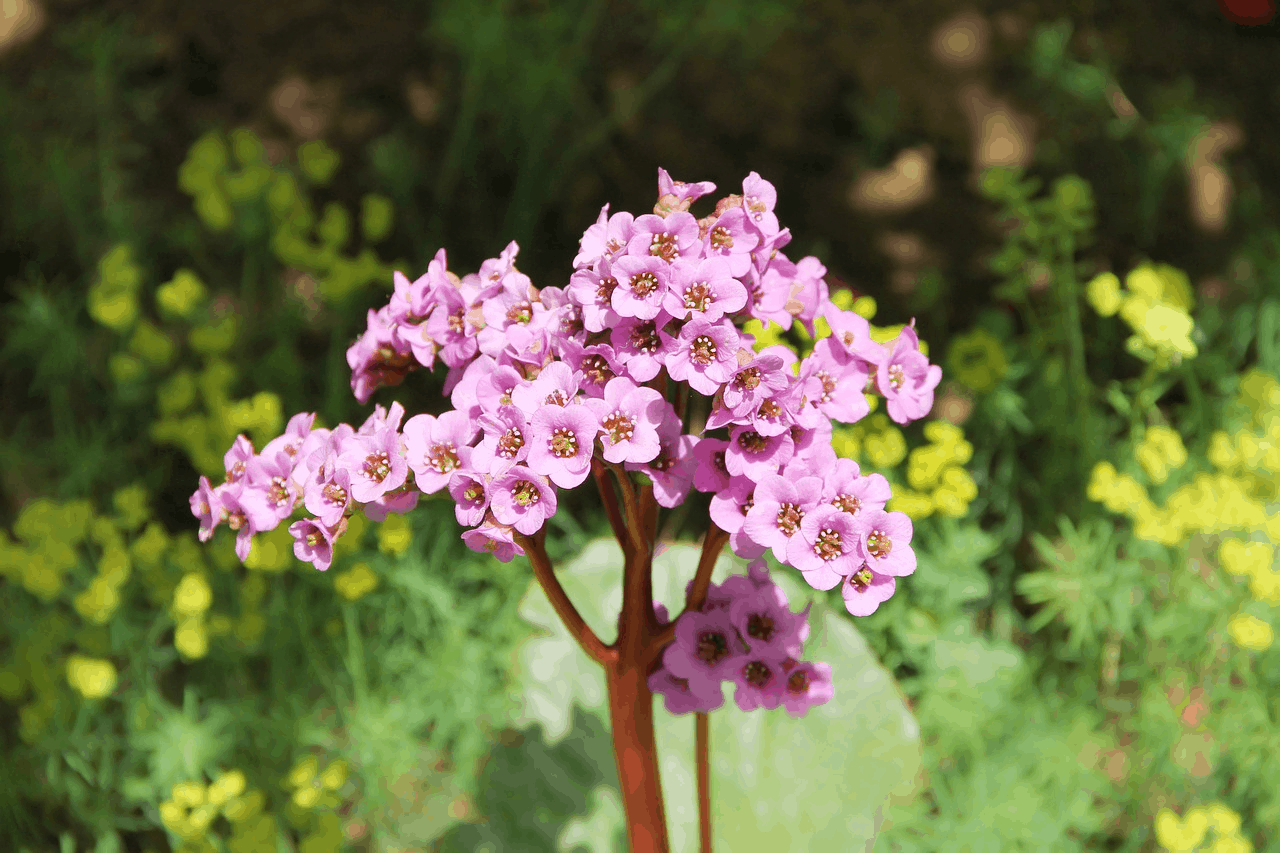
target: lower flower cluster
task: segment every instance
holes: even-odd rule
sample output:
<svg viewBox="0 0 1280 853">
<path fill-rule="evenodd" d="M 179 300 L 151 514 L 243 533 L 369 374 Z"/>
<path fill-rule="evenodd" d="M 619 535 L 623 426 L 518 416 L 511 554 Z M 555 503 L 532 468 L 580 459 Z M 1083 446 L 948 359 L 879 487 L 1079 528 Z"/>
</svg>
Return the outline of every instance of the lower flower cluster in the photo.
<svg viewBox="0 0 1280 853">
<path fill-rule="evenodd" d="M 771 580 L 762 558 L 750 564 L 748 574 L 730 577 L 721 585 L 712 585 L 701 609 L 685 611 L 676 622 L 673 642 L 664 650 L 662 666 L 649 677 L 649 689 L 664 696 L 667 711 L 674 714 L 712 711 L 724 705 L 722 683 L 732 681 L 735 686 L 735 700 L 742 711 L 783 707 L 794 717 L 803 717 L 811 706 L 825 703 L 834 696 L 829 664 L 800 660 L 802 647 L 809 634 L 808 611 L 791 612 L 785 593 Z M 667 621 L 666 609 L 657 605 L 659 622 Z"/>
</svg>

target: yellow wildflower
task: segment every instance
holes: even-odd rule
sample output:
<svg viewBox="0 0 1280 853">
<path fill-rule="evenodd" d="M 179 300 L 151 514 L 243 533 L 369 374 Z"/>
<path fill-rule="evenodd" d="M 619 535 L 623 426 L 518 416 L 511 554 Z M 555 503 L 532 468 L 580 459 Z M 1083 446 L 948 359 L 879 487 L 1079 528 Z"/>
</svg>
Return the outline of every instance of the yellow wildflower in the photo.
<svg viewBox="0 0 1280 853">
<path fill-rule="evenodd" d="M 246 787 L 246 778 L 241 770 L 233 770 L 222 773 L 208 788 L 208 803 L 220 807 L 243 793 Z"/>
<path fill-rule="evenodd" d="M 212 603 L 212 593 L 209 585 L 202 573 L 192 572 L 184 576 L 174 592 L 173 606 L 175 613 L 181 616 L 194 616 L 204 613 Z"/>
<path fill-rule="evenodd" d="M 1187 461 L 1187 453 L 1180 436 L 1175 430 L 1163 425 L 1156 425 L 1147 429 L 1135 453 L 1137 459 L 1152 481 L 1157 484 L 1165 482 L 1170 471 L 1180 468 Z"/>
<path fill-rule="evenodd" d="M 1211 436 L 1207 456 L 1211 464 L 1220 469 L 1230 469 L 1239 463 L 1239 458 L 1230 436 L 1225 431 L 1217 430 Z"/>
<path fill-rule="evenodd" d="M 1210 823 L 1220 835 L 1232 835 L 1238 833 L 1241 825 L 1241 819 L 1239 814 L 1223 804 L 1215 802 L 1206 808 L 1206 813 Z"/>
<path fill-rule="evenodd" d="M 87 657 L 72 653 L 67 662 L 67 679 L 69 684 L 86 698 L 93 699 L 103 698 L 111 694 L 117 684 L 117 673 L 112 661 Z"/>
<path fill-rule="evenodd" d="M 335 586 L 340 595 L 350 601 L 356 601 L 375 589 L 378 584 L 378 577 L 367 563 L 358 562 L 349 571 L 338 573 L 334 578 Z"/>
<path fill-rule="evenodd" d="M 1180 819 L 1170 810 L 1164 807 L 1157 815 L 1155 822 L 1155 831 L 1159 844 L 1173 853 L 1182 853 L 1193 850 L 1202 843 L 1209 825 L 1208 816 L 1203 809 L 1192 809 L 1184 819 Z"/>
<path fill-rule="evenodd" d="M 379 527 L 377 535 L 379 551 L 396 556 L 402 555 L 412 543 L 412 530 L 407 519 L 402 515 L 391 513 Z"/>
<path fill-rule="evenodd" d="M 929 517 L 934 511 L 934 501 L 930 495 L 905 489 L 895 489 L 886 506 L 887 511 L 896 511 L 905 513 L 914 520 L 918 520 Z"/>
<path fill-rule="evenodd" d="M 1119 309 L 1122 301 L 1120 280 L 1112 273 L 1108 272 L 1095 276 L 1086 286 L 1086 299 L 1099 315 L 1106 317 L 1113 316 Z"/>
<path fill-rule="evenodd" d="M 1274 637 L 1273 630 L 1270 624 L 1248 614 L 1241 613 L 1234 616 L 1228 625 L 1228 633 L 1233 641 L 1242 648 L 1257 651 L 1267 650 L 1271 645 Z"/>
<path fill-rule="evenodd" d="M 208 653 L 208 633 L 202 620 L 198 617 L 187 617 L 178 623 L 175 631 L 174 642 L 175 648 L 185 657 L 191 659 L 201 659 Z"/>
<path fill-rule="evenodd" d="M 331 763 L 320 775 L 319 780 L 322 787 L 329 791 L 337 791 L 346 781 L 348 769 L 345 761 L 338 759 Z"/>
<path fill-rule="evenodd" d="M 852 305 L 852 311 L 867 320 L 873 319 L 877 310 L 877 304 L 874 298 L 870 296 L 862 296 L 855 300 Z"/>
<path fill-rule="evenodd" d="M 902 462 L 907 452 L 907 447 L 905 439 L 901 431 L 894 427 L 886 427 L 881 431 L 873 433 L 864 439 L 863 447 L 868 459 L 874 467 L 882 469 L 893 468 Z"/>
<path fill-rule="evenodd" d="M 1250 578 L 1250 593 L 1256 600 L 1263 601 L 1273 604 L 1280 604 L 1280 572 L 1272 570 L 1259 571 Z"/>
<path fill-rule="evenodd" d="M 1218 554 L 1220 565 L 1233 575 L 1252 577 L 1269 569 L 1274 559 L 1274 549 L 1270 544 L 1258 542 L 1246 542 L 1236 539 L 1228 539 L 1221 544 Z"/>
</svg>

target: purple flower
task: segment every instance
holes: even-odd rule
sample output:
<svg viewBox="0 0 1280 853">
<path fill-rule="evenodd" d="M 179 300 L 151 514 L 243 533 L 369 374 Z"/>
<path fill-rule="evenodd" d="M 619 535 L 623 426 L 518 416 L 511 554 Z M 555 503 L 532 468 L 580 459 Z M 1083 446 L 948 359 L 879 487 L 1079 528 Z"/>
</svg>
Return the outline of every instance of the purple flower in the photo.
<svg viewBox="0 0 1280 853">
<path fill-rule="evenodd" d="M 299 459 L 299 453 L 310 432 L 317 414 L 304 412 L 296 414 L 289 420 L 284 433 L 271 441 L 264 447 L 261 455 L 270 458 L 275 458 L 278 453 L 285 452 L 295 465 Z"/>
<path fill-rule="evenodd" d="M 788 547 L 787 562 L 802 572 L 807 583 L 819 590 L 829 589 L 839 584 L 843 577 L 855 571 L 862 561 L 859 551 L 860 530 L 852 517 L 831 506 L 821 506 L 807 513 L 801 523 L 799 533 L 791 538 Z"/>
<path fill-rule="evenodd" d="M 735 207 L 727 210 L 712 222 L 707 229 L 703 250 L 706 256 L 723 259 L 729 267 L 731 274 L 737 277 L 745 275 L 751 267 L 752 252 L 759 246 L 761 239 L 758 233 L 748 223 L 748 213 L 741 207 Z"/>
<path fill-rule="evenodd" d="M 627 255 L 616 260 L 612 266 L 612 273 L 618 284 L 613 288 L 610 298 L 610 306 L 620 317 L 651 320 L 658 316 L 669 287 L 670 274 L 667 263 L 660 258 L 647 256 Z"/>
<path fill-rule="evenodd" d="M 647 382 L 658 374 L 672 348 L 671 339 L 659 334 L 655 321 L 622 321 L 612 330 L 610 339 L 618 362 L 628 376 L 638 383 Z"/>
<path fill-rule="evenodd" d="M 491 414 L 499 412 L 502 408 L 514 405 L 514 392 L 527 383 L 520 371 L 510 364 L 500 364 L 495 362 L 475 383 L 474 388 L 476 399 L 482 411 Z"/>
<path fill-rule="evenodd" d="M 473 318 L 468 318 L 468 306 L 459 290 L 452 288 L 442 288 L 438 291 L 439 301 L 426 322 L 427 332 L 440 347 L 439 356 L 443 362 L 451 368 L 464 366 L 478 351 L 477 328 Z"/>
<path fill-rule="evenodd" d="M 627 257 L 658 257 L 667 264 L 681 258 L 691 260 L 699 258 L 701 249 L 697 220 L 688 211 L 676 211 L 664 217 L 653 214 L 643 215 L 635 219 L 633 233 L 627 245 Z"/>
<path fill-rule="evenodd" d="M 583 326 L 587 330 L 593 332 L 604 331 L 617 322 L 620 316 L 612 307 L 612 297 L 618 285 L 618 280 L 612 271 L 612 265 L 607 261 L 601 260 L 598 265 L 600 269 L 588 268 L 575 271 L 570 278 L 569 293 L 576 304 L 580 306 Z"/>
<path fill-rule="evenodd" d="M 746 532 L 755 542 L 772 549 L 775 557 L 781 562 L 786 562 L 789 542 L 798 532 L 805 515 L 821 503 L 823 483 L 820 477 L 805 477 L 794 481 L 772 473 L 762 478 L 756 486 L 753 506 L 744 520 Z"/>
<path fill-rule="evenodd" d="M 713 322 L 739 311 L 747 304 L 747 289 L 732 276 L 729 263 L 722 258 L 714 257 L 696 261 L 677 261 L 670 267 L 670 283 L 662 304 L 668 315 L 681 320 L 691 316 Z"/>
<path fill-rule="evenodd" d="M 404 424 L 403 437 L 408 459 L 407 464 L 413 469 L 417 486 L 423 493 L 432 494 L 446 487 L 452 474 L 463 464 L 460 455 L 475 437 L 477 429 L 475 423 L 461 412 L 453 410 L 436 417 L 424 414 L 416 415 Z"/>
<path fill-rule="evenodd" d="M 603 398 L 586 401 L 586 405 L 594 411 L 600 422 L 603 458 L 610 463 L 648 463 L 654 460 L 660 451 L 658 427 L 670 413 L 674 414 L 670 406 L 656 390 L 638 386 L 627 377 L 615 377 L 605 386 Z"/>
<path fill-rule="evenodd" d="M 708 420 L 708 428 L 715 428 L 732 422 L 732 418 L 746 416 L 755 411 L 766 397 L 781 392 L 791 384 L 791 379 L 783 372 L 784 360 L 774 352 L 755 356 L 747 364 L 739 366 L 725 386 L 722 397 L 723 411 L 727 417 L 717 418 L 714 425 Z"/>
<path fill-rule="evenodd" d="M 489 506 L 489 492 L 485 477 L 464 467 L 452 475 L 449 481 L 448 489 L 455 502 L 455 515 L 459 524 L 465 526 L 473 526 L 481 523 Z"/>
<path fill-rule="evenodd" d="M 673 341 L 666 362 L 668 373 L 675 381 L 687 381 L 690 387 L 704 394 L 711 395 L 733 376 L 737 368 L 737 354 L 740 344 L 738 335 L 732 323 L 726 318 L 714 323 L 695 318 L 684 325 L 677 339 Z"/>
<path fill-rule="evenodd" d="M 556 361 L 543 368 L 536 378 L 513 389 L 510 396 L 513 404 L 520 408 L 527 416 L 531 416 L 541 407 L 546 405 L 565 406 L 578 401 L 579 377 L 567 363 Z"/>
<path fill-rule="evenodd" d="M 495 415 L 482 415 L 479 420 L 485 431 L 485 436 L 478 446 L 480 453 L 479 458 L 490 457 L 498 464 L 511 464 L 523 462 L 527 458 L 529 451 L 528 439 L 529 433 L 529 423 L 525 415 L 514 407 L 510 406 L 503 409 Z"/>
<path fill-rule="evenodd" d="M 365 516 L 376 523 L 384 522 L 389 514 L 406 514 L 415 508 L 421 496 L 421 492 L 405 485 L 394 491 L 386 493 L 378 499 L 363 506 Z"/>
<path fill-rule="evenodd" d="M 608 216 L 609 205 L 607 204 L 601 209 L 597 222 L 587 229 L 580 241 L 580 251 L 573 261 L 573 266 L 577 269 L 592 265 L 600 258 L 611 258 L 624 250 L 633 233 L 634 215 L 624 211 Z"/>
<path fill-rule="evenodd" d="M 345 441 L 339 454 L 337 464 L 348 469 L 351 476 L 351 498 L 360 503 L 370 503 L 402 485 L 407 480 L 408 466 L 402 455 L 399 435 L 393 427 L 389 426 L 372 435 L 355 435 Z"/>
<path fill-rule="evenodd" d="M 776 585 L 770 584 L 763 587 L 756 587 L 730 604 L 729 611 L 732 622 L 742 637 L 750 647 L 752 656 L 776 660 L 787 656 L 798 657 L 803 641 L 800 626 L 804 619 L 788 609 L 786 597 Z"/>
<path fill-rule="evenodd" d="M 241 501 L 241 492 L 244 487 L 243 482 L 233 484 L 226 484 L 217 490 L 217 499 L 223 510 L 224 516 L 230 529 L 236 533 L 235 553 L 242 562 L 247 559 L 251 549 L 253 536 L 262 528 L 256 526 L 255 521 Z"/>
<path fill-rule="evenodd" d="M 666 709 L 669 713 L 679 715 L 697 711 L 708 712 L 720 708 L 724 702 L 719 680 L 704 677 L 682 678 L 674 676 L 666 667 L 661 667 L 648 677 L 648 685 L 650 690 L 663 696 Z"/>
<path fill-rule="evenodd" d="M 658 182 L 659 201 L 655 207 L 655 214 L 662 210 L 661 216 L 676 210 L 687 210 L 693 201 L 715 190 L 715 184 L 707 181 L 691 183 L 673 180 L 664 168 L 659 167 Z"/>
<path fill-rule="evenodd" d="M 852 459 L 837 459 L 835 466 L 825 477 L 823 500 L 852 517 L 860 518 L 862 514 L 883 510 L 892 493 L 889 483 L 882 475 L 875 473 L 861 477 L 859 466 Z"/>
<path fill-rule="evenodd" d="M 561 488 L 575 488 L 589 476 L 596 435 L 600 432 L 600 422 L 593 410 L 584 405 L 565 406 L 545 405 L 533 414 L 529 434 L 529 453 L 526 464 L 536 473 L 548 478 Z"/>
<path fill-rule="evenodd" d="M 888 414 L 899 425 L 923 418 L 932 409 L 935 389 L 941 380 L 941 367 L 930 365 L 926 356 L 919 352 L 917 335 L 911 325 L 902 329 L 888 357 L 880 364 L 876 374 L 878 389 L 886 399 Z"/>
<path fill-rule="evenodd" d="M 842 595 L 847 611 L 854 616 L 869 616 L 877 610 L 880 603 L 889 599 L 896 589 L 896 579 L 892 577 L 874 572 L 864 561 L 858 569 L 842 579 Z"/>
<path fill-rule="evenodd" d="M 515 556 L 523 556 L 525 552 L 514 540 L 510 527 L 497 523 L 490 517 L 476 528 L 464 532 L 462 538 L 470 549 L 477 552 L 490 554 L 501 562 L 507 563 Z"/>
<path fill-rule="evenodd" d="M 324 468 L 308 481 L 304 490 L 304 505 L 307 510 L 319 519 L 321 523 L 330 527 L 335 526 L 351 506 L 350 472 L 347 468 L 334 464 Z"/>
<path fill-rule="evenodd" d="M 226 474 L 226 483 L 235 483 L 241 480 L 245 473 L 249 462 L 254 458 L 255 453 L 251 440 L 242 434 L 237 436 L 231 447 L 224 455 L 224 467 Z"/>
<path fill-rule="evenodd" d="M 548 518 L 554 514 L 558 505 L 555 489 L 547 478 L 538 475 L 523 465 L 513 465 L 503 474 L 496 477 L 490 485 L 490 509 L 495 519 L 502 524 L 509 525 L 522 534 L 532 535 L 540 529 Z"/>
<path fill-rule="evenodd" d="M 870 338 L 870 325 L 867 320 L 854 312 L 836 308 L 833 304 L 828 303 L 823 314 L 832 330 L 830 340 L 839 345 L 841 349 L 847 356 L 859 359 L 867 365 L 873 367 L 881 364 L 888 355 L 888 350 Z"/>
<path fill-rule="evenodd" d="M 199 537 L 200 542 L 206 542 L 211 539 L 214 531 L 223 519 L 223 510 L 217 494 L 206 476 L 200 476 L 197 490 L 190 498 L 191 512 L 200 520 Z"/>
<path fill-rule="evenodd" d="M 732 677 L 736 687 L 734 700 L 743 712 L 761 708 L 772 710 L 778 708 L 784 700 L 786 682 L 781 662 L 770 658 L 753 655 L 742 660 Z"/>
<path fill-rule="evenodd" d="M 693 611 L 683 613 L 676 621 L 673 642 L 663 651 L 663 665 L 672 675 L 690 680 L 701 679 L 717 682 L 729 679 L 743 660 L 744 646 L 727 610 L 713 610 L 705 612 Z"/>
<path fill-rule="evenodd" d="M 730 431 L 729 445 L 726 451 L 726 467 L 731 475 L 748 477 L 758 481 L 767 474 L 776 473 L 782 465 L 789 461 L 794 452 L 794 442 L 789 432 L 784 432 L 780 435 L 766 436 L 749 427 L 739 425 Z"/>
<path fill-rule="evenodd" d="M 876 573 L 894 577 L 908 576 L 914 572 L 917 562 L 915 552 L 909 547 L 913 532 L 911 519 L 904 513 L 873 510 L 861 515 L 857 520 L 862 532 L 859 542 L 859 555 Z"/>
<path fill-rule="evenodd" d="M 716 491 L 711 497 L 709 511 L 711 519 L 719 528 L 727 533 L 734 534 L 742 529 L 747 515 L 754 504 L 754 492 L 757 482 L 747 477 L 732 477 L 727 487 Z"/>
<path fill-rule="evenodd" d="M 574 370 L 579 379 L 581 390 L 589 397 L 602 397 L 607 383 L 622 373 L 622 368 L 615 354 L 614 348 L 608 344 L 595 344 L 588 346 L 583 346 L 572 340 L 564 341 L 564 358 Z"/>
<path fill-rule="evenodd" d="M 766 237 L 777 234 L 779 230 L 779 222 L 773 211 L 776 204 L 777 196 L 776 190 L 772 184 L 764 179 L 753 170 L 743 182 L 743 200 L 742 205 L 753 225 Z"/>
<path fill-rule="evenodd" d="M 301 561 L 312 563 L 315 568 L 324 572 L 330 567 L 333 557 L 333 537 L 328 528 L 316 519 L 303 519 L 293 523 L 288 529 L 294 538 L 294 555 Z"/>
<path fill-rule="evenodd" d="M 834 351 L 839 347 L 828 338 L 818 342 L 812 355 L 802 361 L 799 382 L 809 404 L 829 418 L 846 423 L 856 423 L 869 413 L 870 406 L 863 391 L 867 383 L 868 373 L 860 360 L 844 357 L 843 364 Z"/>
<path fill-rule="evenodd" d="M 275 528 L 280 522 L 291 515 L 299 497 L 297 488 L 291 477 L 292 461 L 286 452 L 280 451 L 274 460 L 258 455 L 248 462 L 245 477 L 239 482 L 243 487 L 240 494 L 241 505 L 251 517 L 257 530 L 263 531 Z"/>
<path fill-rule="evenodd" d="M 725 439 L 703 438 L 695 448 L 694 455 L 697 462 L 694 476 L 693 487 L 700 492 L 718 493 L 728 488 L 731 477 L 725 465 L 725 452 L 729 444 Z"/>
<path fill-rule="evenodd" d="M 826 703 L 834 697 L 834 691 L 831 681 L 832 669 L 827 663 L 803 661 L 793 662 L 789 668 L 785 660 L 783 664 L 786 676 L 786 688 L 783 701 L 787 711 L 793 717 L 804 717 L 810 707 Z"/>
</svg>

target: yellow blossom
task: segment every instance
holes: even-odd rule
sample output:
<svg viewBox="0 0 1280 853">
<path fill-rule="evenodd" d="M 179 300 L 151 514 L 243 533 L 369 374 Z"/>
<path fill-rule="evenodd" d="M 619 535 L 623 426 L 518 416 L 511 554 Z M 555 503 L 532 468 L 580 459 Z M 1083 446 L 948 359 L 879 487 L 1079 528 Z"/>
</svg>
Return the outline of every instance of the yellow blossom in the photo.
<svg viewBox="0 0 1280 853">
<path fill-rule="evenodd" d="M 407 519 L 402 515 L 391 513 L 379 527 L 377 535 L 379 550 L 384 553 L 398 556 L 403 554 L 412 543 L 412 530 Z"/>
<path fill-rule="evenodd" d="M 886 510 L 902 512 L 915 520 L 926 518 L 933 514 L 934 508 L 934 502 L 930 495 L 905 489 L 895 489 L 886 506 Z"/>
<path fill-rule="evenodd" d="M 1137 460 L 1154 483 L 1162 483 L 1167 479 L 1169 471 L 1178 469 L 1187 462 L 1187 453 L 1180 436 L 1175 430 L 1163 425 L 1156 425 L 1147 429 L 1142 441 L 1136 451 Z"/>
<path fill-rule="evenodd" d="M 117 672 L 111 661 L 86 657 L 74 653 L 67 661 L 67 679 L 69 684 L 86 698 L 95 699 L 103 698 L 111 694 L 117 684 Z"/>
<path fill-rule="evenodd" d="M 1164 807 L 1157 815 L 1155 822 L 1155 829 L 1157 840 L 1160 844 L 1172 853 L 1182 853 L 1193 850 L 1201 844 L 1208 828 L 1208 815 L 1201 809 L 1192 809 L 1183 820 L 1170 810 Z"/>
<path fill-rule="evenodd" d="M 308 809 L 315 805 L 320 796 L 320 790 L 314 787 L 302 787 L 294 791 L 292 798 L 294 804 L 303 809 Z"/>
<path fill-rule="evenodd" d="M 1211 436 L 1207 456 L 1211 464 L 1220 469 L 1229 469 L 1239 463 L 1239 458 L 1230 436 L 1225 431 L 1217 430 Z"/>
<path fill-rule="evenodd" d="M 220 807 L 229 801 L 243 793 L 246 787 L 246 778 L 241 770 L 233 770 L 222 773 L 208 788 L 208 803 Z"/>
<path fill-rule="evenodd" d="M 1223 835 L 1220 834 L 1211 849 L 1211 853 L 1252 853 L 1252 843 L 1238 835 L 1231 834 Z"/>
<path fill-rule="evenodd" d="M 1255 542 L 1246 542 L 1236 539 L 1228 539 L 1221 544 L 1218 554 L 1220 565 L 1233 575 L 1251 577 L 1270 569 L 1274 559 L 1274 548 L 1267 543 Z"/>
<path fill-rule="evenodd" d="M 1236 645 L 1249 650 L 1260 651 L 1268 649 L 1273 641 L 1273 630 L 1270 624 L 1248 614 L 1241 613 L 1234 616 L 1228 625 L 1228 633 Z"/>
<path fill-rule="evenodd" d="M 909 454 L 907 469 L 907 479 L 912 488 L 919 490 L 927 490 L 937 483 L 943 469 L 949 461 L 946 449 L 936 445 L 914 448 Z"/>
<path fill-rule="evenodd" d="M 329 765 L 320 776 L 319 780 L 323 788 L 330 791 L 335 791 L 342 787 L 347 777 L 347 773 L 348 769 L 345 761 L 338 759 L 329 764 Z"/>
<path fill-rule="evenodd" d="M 1185 357 L 1194 357 L 1198 351 L 1196 344 L 1189 338 L 1195 324 L 1189 315 L 1167 305 L 1160 304 L 1148 307 L 1144 313 L 1140 323 L 1135 326 L 1135 330 L 1142 336 L 1144 343 L 1160 351 L 1163 355 L 1171 356 L 1176 354 Z"/>
<path fill-rule="evenodd" d="M 212 593 L 209 585 L 202 573 L 193 572 L 185 575 L 174 591 L 173 607 L 176 613 L 183 616 L 193 616 L 201 614 L 208 609 L 212 601 Z"/>
<path fill-rule="evenodd" d="M 1103 503 L 1117 476 L 1117 472 L 1113 464 L 1105 460 L 1096 463 L 1091 473 L 1091 477 L 1086 489 L 1086 495 L 1090 500 Z"/>
<path fill-rule="evenodd" d="M 871 434 L 864 438 L 863 447 L 868 459 L 874 467 L 881 469 L 893 468 L 902 462 L 906 455 L 907 449 L 905 438 L 900 430 L 892 427 L 888 427 L 882 431 Z"/>
<path fill-rule="evenodd" d="M 310 784 L 318 772 L 318 761 L 314 755 L 307 755 L 298 761 L 288 775 L 287 782 L 291 787 L 302 787 Z"/>
<path fill-rule="evenodd" d="M 1280 572 L 1272 570 L 1257 572 L 1250 579 L 1250 593 L 1257 600 L 1280 605 Z"/>
<path fill-rule="evenodd" d="M 862 296 L 855 300 L 852 305 L 852 311 L 867 320 L 873 319 L 877 310 L 877 304 L 874 298 L 870 296 Z"/>
<path fill-rule="evenodd" d="M 861 450 L 862 435 L 863 431 L 860 427 L 837 424 L 834 427 L 831 441 L 833 449 L 839 458 L 857 459 Z"/>
<path fill-rule="evenodd" d="M 185 657 L 191 659 L 201 659 L 208 653 L 208 633 L 202 620 L 198 617 L 188 617 L 179 622 L 175 630 L 174 643 L 175 648 Z"/>
<path fill-rule="evenodd" d="M 1108 317 L 1112 316 L 1119 310 L 1121 303 L 1121 286 L 1118 278 L 1113 273 L 1107 272 L 1094 277 L 1086 286 L 1086 298 L 1089 303 L 1101 316 Z"/>
<path fill-rule="evenodd" d="M 82 617 L 94 624 L 104 624 L 115 611 L 121 601 L 114 586 L 100 576 L 91 581 L 87 588 L 73 599 L 73 606 Z"/>
<path fill-rule="evenodd" d="M 340 594 L 349 601 L 357 601 L 376 588 L 378 584 L 378 577 L 367 563 L 360 562 L 353 565 L 351 569 L 345 572 L 338 573 L 334 578 L 335 587 Z"/>
<path fill-rule="evenodd" d="M 1215 802 L 1206 808 L 1206 813 L 1210 823 L 1220 835 L 1232 835 L 1238 833 L 1241 825 L 1241 819 L 1239 814 L 1223 804 Z"/>
</svg>

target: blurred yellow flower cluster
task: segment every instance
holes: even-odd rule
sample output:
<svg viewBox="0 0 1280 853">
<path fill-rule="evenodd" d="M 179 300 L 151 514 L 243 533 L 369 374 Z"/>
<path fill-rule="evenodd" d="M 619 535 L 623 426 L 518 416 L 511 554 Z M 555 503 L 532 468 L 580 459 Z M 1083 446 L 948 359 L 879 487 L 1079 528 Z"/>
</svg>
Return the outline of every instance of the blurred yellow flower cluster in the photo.
<svg viewBox="0 0 1280 853">
<path fill-rule="evenodd" d="M 1114 512 L 1132 517 L 1136 537 L 1170 546 L 1180 545 L 1197 533 L 1208 535 L 1236 534 L 1221 544 L 1218 556 L 1224 570 L 1249 580 L 1249 591 L 1255 601 L 1273 606 L 1280 605 L 1280 573 L 1273 568 L 1276 544 L 1280 544 L 1280 436 L 1280 381 L 1255 369 L 1242 377 L 1236 402 L 1249 412 L 1249 424 L 1232 434 L 1219 430 L 1212 435 L 1206 456 L 1216 471 L 1198 473 L 1171 493 L 1161 507 L 1152 502 L 1144 486 L 1128 474 L 1119 474 L 1112 463 L 1103 461 L 1094 466 L 1086 495 Z M 1177 432 L 1165 426 L 1148 427 L 1134 455 L 1152 485 L 1164 484 L 1171 473 L 1185 465 L 1189 456 Z M 1275 633 L 1266 620 L 1242 611 L 1232 617 L 1227 634 L 1240 647 L 1253 650 L 1269 649 Z"/>
<path fill-rule="evenodd" d="M 1008 360 L 999 338 L 982 328 L 977 328 L 958 336 L 952 341 L 947 357 L 947 375 L 979 393 L 993 391 L 1009 369 Z"/>
<path fill-rule="evenodd" d="M 1251 853 L 1253 845 L 1240 833 L 1241 819 L 1239 814 L 1221 803 L 1215 803 L 1208 806 L 1193 808 L 1182 819 L 1168 808 L 1161 809 L 1155 819 L 1154 828 L 1158 843 L 1169 853 L 1191 853 L 1202 849 L 1208 853 Z M 1214 830 L 1214 842 L 1206 847 L 1202 847 L 1210 828 Z"/>
<path fill-rule="evenodd" d="M 213 844 L 209 837 L 211 824 L 221 814 L 232 824 L 232 836 L 225 849 L 238 850 L 271 849 L 275 846 L 276 826 L 274 818 L 264 813 L 266 798 L 261 790 L 248 790 L 246 777 L 242 771 L 234 769 L 220 774 L 216 780 L 207 785 L 200 782 L 184 782 L 173 785 L 169 799 L 161 803 L 158 808 L 161 820 L 167 829 L 183 841 L 177 849 L 183 853 L 210 853 L 221 848 Z M 256 846 L 253 842 L 259 840 L 266 843 Z"/>
<path fill-rule="evenodd" d="M 175 647 L 186 659 L 197 659 L 204 657 L 208 650 L 208 632 L 204 617 L 213 600 L 211 587 L 202 572 L 188 572 L 174 590 L 171 612 L 176 624 L 174 640 Z"/>
<path fill-rule="evenodd" d="M 340 759 L 330 762 L 321 770 L 316 755 L 307 755 L 298 761 L 285 780 L 288 787 L 292 791 L 291 798 L 293 805 L 302 810 L 325 809 L 335 808 L 342 802 L 335 793 L 346 783 L 348 771 L 347 763 Z"/>
<path fill-rule="evenodd" d="M 83 696 L 90 699 L 99 699 L 110 695 L 117 683 L 117 672 L 113 663 L 108 660 L 87 657 L 72 653 L 67 662 L 67 679 L 69 684 Z"/>
<path fill-rule="evenodd" d="M 1167 264 L 1146 264 L 1129 272 L 1122 288 L 1119 280 L 1112 272 L 1098 275 L 1086 285 L 1086 298 L 1100 315 L 1109 317 L 1118 313 L 1135 332 L 1126 342 L 1126 350 L 1163 370 L 1183 359 L 1193 357 L 1199 352 L 1191 336 L 1195 326 L 1190 314 L 1194 306 L 1194 296 L 1186 274 Z"/>
</svg>

